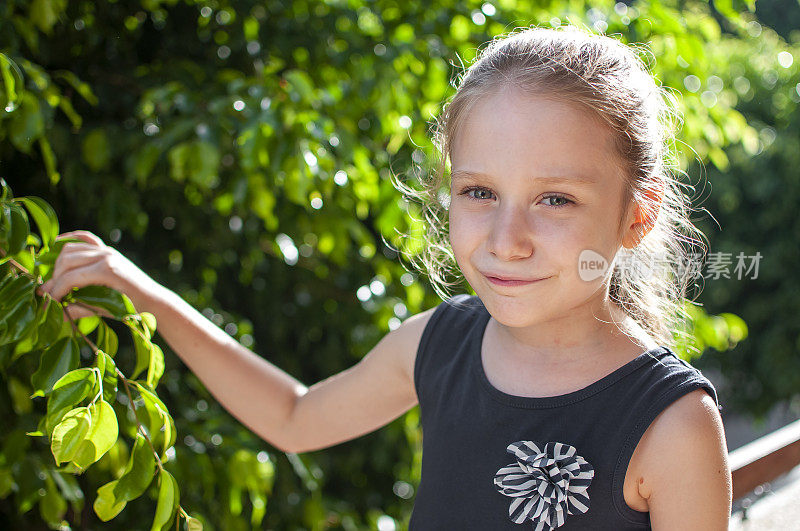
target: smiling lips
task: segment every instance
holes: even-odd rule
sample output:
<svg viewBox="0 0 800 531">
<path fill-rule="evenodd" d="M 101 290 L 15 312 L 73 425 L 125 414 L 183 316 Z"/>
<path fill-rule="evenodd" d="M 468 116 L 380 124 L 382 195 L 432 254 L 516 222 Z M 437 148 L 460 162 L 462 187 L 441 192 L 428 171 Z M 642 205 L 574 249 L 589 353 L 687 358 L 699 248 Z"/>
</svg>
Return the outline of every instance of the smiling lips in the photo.
<svg viewBox="0 0 800 531">
<path fill-rule="evenodd" d="M 511 277 L 501 276 L 494 276 L 487 274 L 483 275 L 492 283 L 496 285 L 505 286 L 518 286 L 531 284 L 539 281 L 549 277 L 534 279 L 523 279 Z"/>
</svg>

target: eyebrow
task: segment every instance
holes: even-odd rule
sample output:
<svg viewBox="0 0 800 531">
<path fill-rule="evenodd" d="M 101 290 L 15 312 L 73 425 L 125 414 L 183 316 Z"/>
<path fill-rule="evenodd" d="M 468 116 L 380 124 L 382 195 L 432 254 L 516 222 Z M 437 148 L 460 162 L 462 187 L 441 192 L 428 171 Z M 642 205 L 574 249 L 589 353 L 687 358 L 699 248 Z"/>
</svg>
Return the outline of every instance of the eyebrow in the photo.
<svg viewBox="0 0 800 531">
<path fill-rule="evenodd" d="M 595 180 L 590 179 L 583 177 L 556 177 L 538 177 L 533 180 L 539 183 L 567 184 L 590 185 L 595 184 Z M 451 179 L 456 180 L 464 178 L 492 178 L 488 175 L 483 173 L 466 170 L 457 170 L 452 172 L 451 173 Z"/>
</svg>

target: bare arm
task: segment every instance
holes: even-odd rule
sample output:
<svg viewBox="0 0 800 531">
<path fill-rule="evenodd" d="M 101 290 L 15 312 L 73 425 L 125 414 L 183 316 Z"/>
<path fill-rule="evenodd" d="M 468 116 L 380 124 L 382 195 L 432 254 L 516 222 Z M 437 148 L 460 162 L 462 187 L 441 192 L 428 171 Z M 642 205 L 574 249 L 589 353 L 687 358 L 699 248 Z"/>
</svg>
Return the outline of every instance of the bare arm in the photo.
<svg viewBox="0 0 800 531">
<path fill-rule="evenodd" d="M 722 421 L 713 399 L 704 390 L 695 390 L 680 398 L 659 415 L 649 428 L 644 479 L 640 485 L 640 492 L 647 501 L 653 529 L 692 529 L 727 530 L 731 509 L 731 475 L 727 460 L 727 451 Z"/>
<path fill-rule="evenodd" d="M 148 311 L 156 316 L 158 332 L 181 359 L 198 377 L 217 400 L 234 416 L 254 432 L 281 450 L 299 452 L 327 447 L 371 431 L 393 420 L 417 402 L 413 381 L 413 365 L 419 340 L 432 309 L 410 318 L 384 337 L 361 361 L 348 369 L 308 388 L 285 372 L 240 344 L 173 292 L 157 283 L 114 249 L 89 232 L 75 231 L 61 236 L 77 237 L 83 241 L 65 245 L 56 263 L 53 276 L 39 291 L 49 293 L 58 300 L 74 287 L 90 285 L 106 285 L 127 294 L 138 311 Z M 74 318 L 100 313 L 70 305 L 68 309 Z"/>
<path fill-rule="evenodd" d="M 290 446 L 294 452 L 304 452 L 328 447 L 370 432 L 390 422 L 418 403 L 413 380 L 413 372 L 417 349 L 421 336 L 434 308 L 408 318 L 398 328 L 384 336 L 366 356 L 352 367 L 314 385 L 299 398 L 287 424 L 287 436 L 291 442 Z"/>
<path fill-rule="evenodd" d="M 143 308 L 156 316 L 158 333 L 191 370 L 204 384 L 211 394 L 235 417 L 258 435 L 279 449 L 287 451 L 286 428 L 287 420 L 298 397 L 307 391 L 306 386 L 271 363 L 240 344 L 171 290 L 164 288 Z"/>
<path fill-rule="evenodd" d="M 400 327 L 386 335 L 365 357 L 353 366 L 308 388 L 285 372 L 241 345 L 174 293 L 165 289 L 149 310 L 156 316 L 159 333 L 227 410 L 255 433 L 282 450 L 296 453 L 325 448 L 370 432 L 395 419 L 417 403 L 413 380 L 413 364 L 419 339 L 431 310 L 407 319 Z"/>
</svg>

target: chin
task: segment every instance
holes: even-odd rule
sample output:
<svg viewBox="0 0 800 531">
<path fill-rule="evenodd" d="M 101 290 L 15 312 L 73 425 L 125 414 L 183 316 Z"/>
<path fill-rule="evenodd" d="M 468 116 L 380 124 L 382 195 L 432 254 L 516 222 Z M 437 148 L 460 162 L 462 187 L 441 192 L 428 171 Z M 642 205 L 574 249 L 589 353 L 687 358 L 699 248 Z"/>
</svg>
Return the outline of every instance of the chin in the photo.
<svg viewBox="0 0 800 531">
<path fill-rule="evenodd" d="M 500 294 L 489 289 L 484 288 L 480 290 L 476 290 L 476 293 L 483 303 L 487 310 L 498 323 L 510 327 L 519 327 L 528 326 L 540 320 L 544 305 L 530 299 L 530 297 L 524 297 Z"/>
</svg>

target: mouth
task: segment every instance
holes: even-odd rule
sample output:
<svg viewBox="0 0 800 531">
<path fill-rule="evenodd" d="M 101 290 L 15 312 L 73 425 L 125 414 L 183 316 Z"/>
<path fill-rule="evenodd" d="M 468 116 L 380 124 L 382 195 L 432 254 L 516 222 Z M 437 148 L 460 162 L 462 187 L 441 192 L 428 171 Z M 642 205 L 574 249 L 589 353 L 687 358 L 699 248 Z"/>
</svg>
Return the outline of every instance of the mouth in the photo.
<svg viewBox="0 0 800 531">
<path fill-rule="evenodd" d="M 522 279 L 507 277 L 500 277 L 492 276 L 485 274 L 483 275 L 490 283 L 501 286 L 520 286 L 533 284 L 549 278 L 549 277 L 540 278 L 536 279 Z"/>
</svg>

